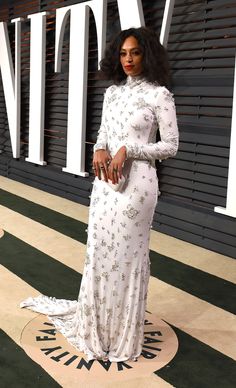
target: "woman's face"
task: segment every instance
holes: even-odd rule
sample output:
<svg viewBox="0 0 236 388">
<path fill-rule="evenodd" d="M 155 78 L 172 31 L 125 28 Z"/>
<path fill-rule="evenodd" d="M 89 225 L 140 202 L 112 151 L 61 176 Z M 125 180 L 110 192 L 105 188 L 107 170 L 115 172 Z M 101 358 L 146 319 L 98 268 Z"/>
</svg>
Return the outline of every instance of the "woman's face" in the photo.
<svg viewBox="0 0 236 388">
<path fill-rule="evenodd" d="M 121 47 L 120 54 L 120 62 L 122 66 L 123 70 L 128 77 L 128 75 L 133 76 L 137 76 L 141 74 L 142 72 L 142 63 L 143 55 L 136 38 L 132 36 L 131 36 L 127 38 L 126 38 Z"/>
</svg>

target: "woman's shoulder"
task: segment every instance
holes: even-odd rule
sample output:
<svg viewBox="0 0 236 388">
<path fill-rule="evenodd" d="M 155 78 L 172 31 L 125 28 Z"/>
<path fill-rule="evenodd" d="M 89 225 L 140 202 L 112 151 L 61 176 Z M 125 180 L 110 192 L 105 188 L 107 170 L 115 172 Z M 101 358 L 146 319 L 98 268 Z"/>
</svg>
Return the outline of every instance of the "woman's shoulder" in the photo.
<svg viewBox="0 0 236 388">
<path fill-rule="evenodd" d="M 170 90 L 165 86 L 163 86 L 156 82 L 152 82 L 146 81 L 146 86 L 148 90 L 153 93 L 157 96 L 159 95 L 172 94 Z"/>
<path fill-rule="evenodd" d="M 109 97 L 110 96 L 119 89 L 119 85 L 111 84 L 113 85 L 108 86 L 105 90 L 105 97 Z"/>
<path fill-rule="evenodd" d="M 173 93 L 165 86 L 162 86 L 158 84 L 152 83 L 150 85 L 150 92 L 154 100 L 172 100 L 173 102 L 174 97 Z"/>
<path fill-rule="evenodd" d="M 111 85 L 107 87 L 106 91 L 108 92 L 106 93 L 112 93 L 117 90 L 123 87 L 124 85 L 124 83 L 116 84 L 115 83 L 111 84 Z"/>
</svg>

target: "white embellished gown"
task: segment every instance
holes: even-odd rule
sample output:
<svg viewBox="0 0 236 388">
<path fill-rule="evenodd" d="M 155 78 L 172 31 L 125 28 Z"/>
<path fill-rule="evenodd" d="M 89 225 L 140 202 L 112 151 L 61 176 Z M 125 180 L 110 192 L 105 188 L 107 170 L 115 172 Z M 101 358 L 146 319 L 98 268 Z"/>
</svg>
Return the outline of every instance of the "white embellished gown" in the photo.
<svg viewBox="0 0 236 388">
<path fill-rule="evenodd" d="M 116 362 L 135 359 L 141 354 L 144 334 L 144 321 L 148 283 L 150 274 L 149 245 L 150 230 L 158 194 L 158 183 L 155 166 L 155 159 L 164 159 L 175 155 L 178 147 L 178 132 L 174 100 L 171 93 L 164 87 L 150 83 L 139 77 L 128 77 L 124 84 L 111 86 L 106 91 L 103 105 L 102 122 L 94 149 L 107 149 L 113 157 L 121 146 L 125 145 L 127 150 L 127 158 L 122 172 L 126 179 L 125 183 L 120 191 L 115 191 L 105 182 L 95 177 L 92 191 L 89 215 L 87 250 L 84 270 L 78 301 L 60 300 L 42 295 L 35 298 L 29 298 L 21 303 L 21 306 L 46 314 L 62 334 L 79 350 L 86 354 L 88 360 L 105 358 Z M 157 129 L 160 133 L 160 141 L 156 142 Z"/>
</svg>

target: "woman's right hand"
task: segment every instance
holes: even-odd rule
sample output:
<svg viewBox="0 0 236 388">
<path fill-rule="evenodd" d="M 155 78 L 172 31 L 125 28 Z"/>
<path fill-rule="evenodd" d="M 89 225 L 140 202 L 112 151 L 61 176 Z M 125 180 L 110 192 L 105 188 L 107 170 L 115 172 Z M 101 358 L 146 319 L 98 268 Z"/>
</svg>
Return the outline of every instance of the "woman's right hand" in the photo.
<svg viewBox="0 0 236 388">
<path fill-rule="evenodd" d="M 100 178 L 101 180 L 101 170 L 103 173 L 104 179 L 107 183 L 108 179 L 108 166 L 112 159 L 108 151 L 101 149 L 96 151 L 95 152 L 93 156 L 93 168 L 95 176 L 97 176 L 99 180 Z"/>
</svg>

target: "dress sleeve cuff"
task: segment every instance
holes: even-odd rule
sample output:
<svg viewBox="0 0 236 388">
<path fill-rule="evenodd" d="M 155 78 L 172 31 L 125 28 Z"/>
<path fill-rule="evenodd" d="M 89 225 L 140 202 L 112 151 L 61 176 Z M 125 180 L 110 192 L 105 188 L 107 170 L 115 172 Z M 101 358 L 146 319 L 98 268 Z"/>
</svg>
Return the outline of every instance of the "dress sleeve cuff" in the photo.
<svg viewBox="0 0 236 388">
<path fill-rule="evenodd" d="M 104 150 L 106 150 L 106 145 L 102 143 L 96 143 L 93 148 L 93 150 L 94 152 L 101 149 Z"/>
<path fill-rule="evenodd" d="M 125 144 L 126 150 L 126 156 L 127 160 L 129 158 L 136 158 L 138 154 L 139 148 L 136 144 L 133 145 L 129 144 Z"/>
</svg>

